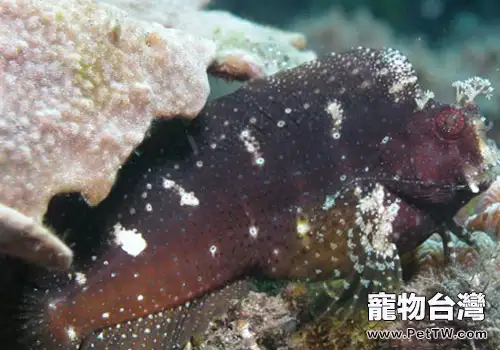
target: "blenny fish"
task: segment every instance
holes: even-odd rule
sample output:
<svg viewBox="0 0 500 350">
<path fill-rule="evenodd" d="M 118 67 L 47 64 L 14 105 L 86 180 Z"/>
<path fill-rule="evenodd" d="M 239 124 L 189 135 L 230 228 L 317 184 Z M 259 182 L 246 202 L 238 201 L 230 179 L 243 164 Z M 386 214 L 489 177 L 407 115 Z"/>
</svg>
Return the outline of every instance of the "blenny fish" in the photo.
<svg viewBox="0 0 500 350">
<path fill-rule="evenodd" d="M 209 103 L 195 120 L 188 124 L 176 119 L 152 127 L 150 136 L 125 165 L 110 196 L 96 209 L 100 214 L 96 225 L 86 228 L 88 236 L 106 232 L 108 239 L 85 268 L 76 269 L 69 275 L 50 276 L 43 287 L 38 287 L 24 308 L 30 319 L 23 328 L 25 345 L 32 349 L 177 349 L 194 334 L 202 334 L 211 316 L 224 308 L 224 302 L 245 293 L 243 278 L 250 275 L 274 279 L 301 279 L 321 285 L 328 294 L 331 280 L 343 279 L 345 292 L 352 295 L 365 291 L 378 290 L 401 279 L 399 255 L 414 248 L 435 232 L 445 232 L 458 208 L 491 182 L 498 162 L 498 150 L 486 140 L 484 124 L 470 88 L 462 87 L 463 97 L 453 104 L 439 103 L 419 87 L 417 76 L 409 61 L 396 49 L 355 48 L 344 53 L 334 53 L 266 78 L 253 80 L 235 92 Z"/>
</svg>

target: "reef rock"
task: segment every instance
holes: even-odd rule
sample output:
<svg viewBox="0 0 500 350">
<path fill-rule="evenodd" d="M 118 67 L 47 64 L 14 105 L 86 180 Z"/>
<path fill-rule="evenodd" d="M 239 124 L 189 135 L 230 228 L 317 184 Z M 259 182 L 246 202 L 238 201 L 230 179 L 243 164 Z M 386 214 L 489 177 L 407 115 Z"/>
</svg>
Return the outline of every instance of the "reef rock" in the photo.
<svg viewBox="0 0 500 350">
<path fill-rule="evenodd" d="M 477 230 L 486 232 L 497 240 L 499 239 L 500 235 L 500 178 L 497 178 L 486 191 L 482 193 L 475 198 L 463 208 L 459 212 L 455 217 L 455 221 L 460 225 L 471 231 Z"/>
</svg>

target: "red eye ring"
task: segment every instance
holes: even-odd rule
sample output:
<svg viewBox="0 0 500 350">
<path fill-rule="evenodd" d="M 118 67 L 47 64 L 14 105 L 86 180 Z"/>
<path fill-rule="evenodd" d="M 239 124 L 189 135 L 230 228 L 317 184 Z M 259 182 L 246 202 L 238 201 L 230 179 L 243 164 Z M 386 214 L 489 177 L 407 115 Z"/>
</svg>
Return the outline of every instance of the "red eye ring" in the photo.
<svg viewBox="0 0 500 350">
<path fill-rule="evenodd" d="M 465 128 L 467 123 L 464 114 L 456 108 L 451 108 L 451 107 L 442 110 L 437 117 L 435 122 L 437 131 L 444 139 L 449 139 L 451 140 L 459 138 L 461 134 Z"/>
</svg>

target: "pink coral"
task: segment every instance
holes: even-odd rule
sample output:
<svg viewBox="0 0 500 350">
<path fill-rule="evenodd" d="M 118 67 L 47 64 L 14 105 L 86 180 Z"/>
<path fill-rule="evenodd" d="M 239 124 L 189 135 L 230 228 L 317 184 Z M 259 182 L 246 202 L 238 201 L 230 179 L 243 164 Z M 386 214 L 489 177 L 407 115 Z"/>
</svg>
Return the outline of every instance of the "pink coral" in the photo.
<svg viewBox="0 0 500 350">
<path fill-rule="evenodd" d="M 0 5 L 0 102 L 2 117 L 0 124 L 0 161 L 2 168 L 0 179 L 0 202 L 16 211 L 20 220 L 32 220 L 39 225 L 37 237 L 48 237 L 51 233 L 40 225 L 49 200 L 54 194 L 70 191 L 81 191 L 92 205 L 106 197 L 123 162 L 140 142 L 154 117 L 182 115 L 193 118 L 204 105 L 209 92 L 206 69 L 214 57 L 214 43 L 174 29 L 132 19 L 124 12 L 114 7 L 90 0 L 80 1 L 23 1 L 1 0 Z M 57 254 L 62 254 L 64 267 L 70 263 L 69 249 L 57 250 Z M 6 229 L 15 227 L 9 220 L 0 223 Z M 15 249 L 17 255 L 23 255 L 23 249 Z M 57 245 L 48 245 L 56 248 L 64 245 L 59 240 Z M 26 255 L 32 257 L 32 249 L 27 249 Z"/>
</svg>

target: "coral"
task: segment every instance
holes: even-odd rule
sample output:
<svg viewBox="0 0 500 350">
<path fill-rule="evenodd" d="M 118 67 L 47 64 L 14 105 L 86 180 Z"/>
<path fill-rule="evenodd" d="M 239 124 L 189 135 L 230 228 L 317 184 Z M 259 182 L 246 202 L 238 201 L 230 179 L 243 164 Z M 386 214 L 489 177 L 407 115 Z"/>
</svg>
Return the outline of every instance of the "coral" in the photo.
<svg viewBox="0 0 500 350">
<path fill-rule="evenodd" d="M 348 320 L 342 319 L 334 316 L 323 319 L 318 323 L 307 323 L 301 324 L 299 313 L 305 305 L 302 301 L 304 291 L 301 284 L 292 282 L 280 294 L 273 296 L 260 292 L 252 292 L 240 303 L 234 305 L 227 314 L 213 322 L 206 334 L 206 339 L 195 349 L 212 350 L 262 350 L 266 349 L 281 350 L 344 349 L 357 349 L 370 350 L 381 349 L 385 342 L 368 340 L 365 331 L 372 329 L 381 329 L 387 327 L 392 323 L 369 321 L 365 310 L 361 311 L 354 317 Z"/>
<path fill-rule="evenodd" d="M 140 18 L 142 14 L 147 14 L 148 20 L 158 22 L 168 20 L 168 15 L 175 16 L 185 11 L 191 11 L 204 8 L 211 0 L 140 0 L 142 1 L 134 0 L 105 0 L 104 2 L 115 6 L 128 12 L 135 17 Z"/>
<path fill-rule="evenodd" d="M 306 45 L 306 40 L 304 35 L 294 32 L 289 32 L 267 26 L 260 25 L 223 11 L 199 11 L 209 1 L 192 1 L 184 4 L 183 11 L 178 10 L 180 2 L 169 0 L 152 0 L 140 6 L 131 0 L 107 0 L 118 5 L 136 17 L 151 21 L 156 21 L 167 27 L 176 28 L 213 40 L 217 45 L 217 52 L 215 60 L 209 69 L 211 73 L 225 78 L 245 80 L 251 78 L 274 74 L 280 70 L 290 68 L 315 58 L 316 54 L 312 51 L 302 51 Z"/>
<path fill-rule="evenodd" d="M 4 205 L 0 204 L 0 252 L 23 258 L 53 268 L 64 268 L 68 266 L 72 260 L 73 254 L 71 250 L 58 238 L 32 218 L 23 215 L 17 211 Z"/>
<path fill-rule="evenodd" d="M 490 234 L 498 239 L 500 236 L 500 179 L 495 180 L 488 189 L 488 190 L 476 197 L 475 200 L 465 206 L 455 217 L 455 221 L 460 225 L 471 231 L 478 230 L 486 232 Z"/>
<path fill-rule="evenodd" d="M 0 127 L 0 162 L 3 168 L 0 183 L 0 202 L 18 212 L 14 215 L 22 221 L 5 221 L 1 224 L 15 228 L 25 219 L 40 224 L 48 202 L 53 195 L 60 192 L 81 191 L 90 204 L 96 204 L 106 196 L 114 181 L 117 170 L 130 153 L 140 142 L 154 117 L 180 115 L 193 118 L 203 106 L 209 92 L 206 69 L 214 56 L 214 43 L 161 25 L 132 19 L 124 12 L 107 4 L 98 4 L 91 0 L 79 1 L 21 1 L 1 0 L 0 5 Z M 55 252 L 64 267 L 70 263 L 71 257 L 60 241 L 53 237 Z M 36 234 L 31 238 L 45 236 L 51 233 L 40 226 L 29 231 Z M 33 257 L 33 249 L 25 254 L 16 249 L 17 256 Z"/>
<path fill-rule="evenodd" d="M 306 326 L 294 334 L 293 338 L 299 349 L 308 350 L 318 349 L 341 350 L 347 349 L 370 350 L 383 349 L 384 342 L 368 339 L 366 335 L 366 330 L 371 330 L 382 329 L 390 325 L 390 322 L 384 322 L 368 321 L 368 316 L 366 310 L 361 310 L 354 317 L 347 320 L 334 317 L 329 317 L 316 324 Z"/>
<path fill-rule="evenodd" d="M 403 257 L 403 265 L 413 267 L 412 275 L 425 273 L 429 270 L 434 269 L 438 270 L 446 265 L 446 259 L 444 255 L 442 238 L 439 234 L 435 233 L 413 251 Z M 451 233 L 448 245 L 451 257 L 456 263 L 465 266 L 469 266 L 477 262 L 478 256 L 478 251 L 493 249 L 496 243 L 487 233 L 479 231 L 470 232 L 470 240 L 474 243 L 474 247 L 469 245 L 457 238 L 455 234 Z"/>
<path fill-rule="evenodd" d="M 217 43 L 217 52 L 215 61 L 212 67 L 212 72 L 219 75 L 245 79 L 270 75 L 284 69 L 288 69 L 316 58 L 316 54 L 311 51 L 301 51 L 306 45 L 306 39 L 302 34 L 283 31 L 275 28 L 259 25 L 222 11 L 204 11 L 199 13 L 198 18 L 186 17 L 179 23 L 179 27 L 185 30 L 202 35 L 213 40 Z"/>
<path fill-rule="evenodd" d="M 417 340 L 414 338 L 397 340 L 393 345 L 400 349 L 412 349 L 416 348 L 435 349 L 500 349 L 500 262 L 499 246 L 495 245 L 487 249 L 482 249 L 480 257 L 474 264 L 467 266 L 457 263 L 445 268 L 430 270 L 426 273 L 419 276 L 405 287 L 405 291 L 432 298 L 437 292 L 449 296 L 456 302 L 459 293 L 469 293 L 473 291 L 484 293 L 486 302 L 484 320 L 480 321 L 470 319 L 464 317 L 461 321 L 457 316 L 458 310 L 456 307 L 453 321 L 442 320 L 430 321 L 427 316 L 423 321 L 398 321 L 389 328 L 394 329 L 405 329 L 411 327 L 417 329 L 423 329 L 431 327 L 450 328 L 457 330 L 487 330 L 488 338 L 484 340 L 436 339 L 432 340 L 426 339 Z"/>
<path fill-rule="evenodd" d="M 213 322 L 212 327 L 209 329 L 206 337 L 200 348 L 206 350 L 218 350 L 222 349 L 233 350 L 258 350 L 269 349 L 284 350 L 301 349 L 291 341 L 290 334 L 297 328 L 297 322 L 296 315 L 290 309 L 286 300 L 281 296 L 269 296 L 264 293 L 250 292 L 248 297 L 234 307 L 224 317 Z"/>
</svg>

